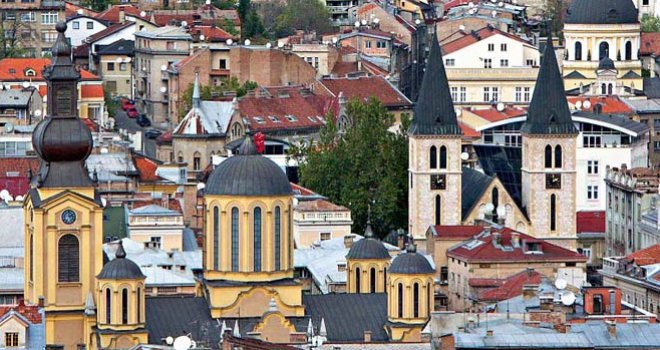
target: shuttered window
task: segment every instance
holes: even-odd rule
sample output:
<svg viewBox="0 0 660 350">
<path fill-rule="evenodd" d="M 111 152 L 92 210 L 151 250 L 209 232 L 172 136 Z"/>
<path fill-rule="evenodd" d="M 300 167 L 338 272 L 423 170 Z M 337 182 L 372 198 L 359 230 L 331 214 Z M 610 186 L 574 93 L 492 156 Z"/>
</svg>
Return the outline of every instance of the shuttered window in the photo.
<svg viewBox="0 0 660 350">
<path fill-rule="evenodd" d="M 68 234 L 61 237 L 58 244 L 58 282 L 79 282 L 79 243 L 76 236 Z"/>
</svg>

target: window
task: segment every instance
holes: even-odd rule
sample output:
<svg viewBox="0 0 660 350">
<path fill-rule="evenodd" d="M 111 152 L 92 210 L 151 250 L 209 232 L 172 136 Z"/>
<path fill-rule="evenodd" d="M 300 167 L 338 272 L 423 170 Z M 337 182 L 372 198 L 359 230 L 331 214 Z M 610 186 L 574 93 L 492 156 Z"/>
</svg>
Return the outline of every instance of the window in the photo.
<svg viewBox="0 0 660 350">
<path fill-rule="evenodd" d="M 587 173 L 590 174 L 598 174 L 599 172 L 599 161 L 596 160 L 592 161 L 591 160 L 587 162 Z"/>
<path fill-rule="evenodd" d="M 387 43 L 388 42 L 380 40 L 382 41 L 378 41 L 376 42 L 377 44 L 377 48 L 387 48 Z"/>
<path fill-rule="evenodd" d="M 236 272 L 239 271 L 239 213 L 238 208 L 234 207 L 231 212 L 231 219 L 232 241 L 232 271 Z"/>
<path fill-rule="evenodd" d="M 57 33 L 56 31 L 46 30 L 42 30 L 41 35 L 42 41 L 45 42 L 50 43 L 55 42 L 55 41 L 57 37 Z"/>
<path fill-rule="evenodd" d="M 502 43 L 500 46 L 502 52 L 506 52 L 507 50 L 507 45 L 506 43 Z"/>
<path fill-rule="evenodd" d="M 262 228 L 261 207 L 256 207 L 253 212 L 253 224 L 254 246 L 254 271 L 257 272 L 261 271 L 261 262 L 262 258 L 261 253 L 261 226 Z"/>
<path fill-rule="evenodd" d="M 445 146 L 441 146 L 440 149 L 440 163 L 439 165 L 441 169 L 446 169 L 447 167 L 447 149 Z"/>
<path fill-rule="evenodd" d="M 26 22 L 34 22 L 36 21 L 36 17 L 35 12 L 31 11 L 27 12 L 24 12 L 20 14 L 21 21 Z"/>
<path fill-rule="evenodd" d="M 219 62 L 219 69 L 227 69 L 227 60 L 225 59 L 220 59 Z"/>
<path fill-rule="evenodd" d="M 321 232 L 320 235 L 320 240 L 322 241 L 326 241 L 331 239 L 331 233 L 329 232 Z"/>
<path fill-rule="evenodd" d="M 465 102 L 467 100 L 467 96 L 466 87 L 460 87 L 459 100 L 459 102 Z"/>
<path fill-rule="evenodd" d="M 87 29 L 93 30 L 91 29 L 94 29 L 94 22 L 90 21 L 89 21 L 86 23 Z"/>
<path fill-rule="evenodd" d="M 172 41 L 167 41 L 166 44 L 166 49 L 169 50 L 176 50 L 176 42 Z"/>
<path fill-rule="evenodd" d="M 484 59 L 484 68 L 492 68 L 492 59 L 488 58 L 489 59 Z"/>
<path fill-rule="evenodd" d="M 483 87 L 483 101 L 485 102 L 489 102 L 491 101 L 490 92 L 490 87 Z"/>
<path fill-rule="evenodd" d="M 613 93 L 613 84 L 609 83 L 611 84 L 608 84 L 608 95 L 612 95 Z"/>
<path fill-rule="evenodd" d="M 415 318 L 418 318 L 420 313 L 419 310 L 419 283 L 415 282 L 413 288 L 413 313 Z"/>
<path fill-rule="evenodd" d="M 111 315 L 112 311 L 111 302 L 111 292 L 110 288 L 106 288 L 105 293 L 105 316 L 106 324 L 110 324 L 111 322 Z"/>
<path fill-rule="evenodd" d="M 150 246 L 156 248 L 160 248 L 161 246 L 161 237 L 156 236 L 150 238 Z"/>
<path fill-rule="evenodd" d="M 403 316 L 403 285 L 404 284 L 400 283 L 398 285 L 398 291 L 397 295 L 398 301 L 398 313 L 397 313 L 399 318 L 402 318 Z"/>
<path fill-rule="evenodd" d="M 53 25 L 57 23 L 58 19 L 58 13 L 56 12 L 47 12 L 41 14 L 41 20 L 42 24 L 51 25 Z"/>
<path fill-rule="evenodd" d="M 495 49 L 495 44 L 493 43 L 489 43 L 487 47 L 488 47 L 488 51 L 494 51 Z"/>
<path fill-rule="evenodd" d="M 106 81 L 105 84 L 105 88 L 110 92 L 116 92 L 117 90 L 117 82 L 115 81 Z"/>
<path fill-rule="evenodd" d="M 447 67 L 451 67 L 455 66 L 455 59 L 446 59 L 446 62 L 445 63 Z"/>
<path fill-rule="evenodd" d="M 440 195 L 436 195 L 435 200 L 435 225 L 440 225 L 441 223 L 441 199 Z"/>
<path fill-rule="evenodd" d="M 128 324 L 128 289 L 124 288 L 123 290 L 122 288 L 122 324 Z"/>
<path fill-rule="evenodd" d="M 484 87 L 483 90 L 483 94 L 484 102 L 491 102 L 498 101 L 499 99 L 499 88 L 497 87 Z"/>
<path fill-rule="evenodd" d="M 523 92 L 524 90 L 523 99 L 525 102 L 529 102 L 531 99 L 531 88 L 529 87 L 524 87 Z"/>
<path fill-rule="evenodd" d="M 554 164 L 555 168 L 562 168 L 562 151 L 561 146 L 557 145 L 555 147 L 555 162 Z"/>
<path fill-rule="evenodd" d="M 515 90 L 515 102 L 522 102 L 522 87 L 516 87 Z"/>
<path fill-rule="evenodd" d="M 582 45 L 579 41 L 575 43 L 574 47 L 575 53 L 574 51 L 574 56 L 576 61 L 581 61 L 582 59 Z"/>
<path fill-rule="evenodd" d="M 142 309 L 142 301 L 141 292 L 141 288 L 138 287 L 137 292 L 137 322 L 140 323 L 142 318 L 141 316 L 142 312 L 141 307 Z"/>
<path fill-rule="evenodd" d="M 508 61 L 509 63 L 508 59 L 501 59 L 500 62 L 500 67 L 507 67 L 509 66 Z"/>
<path fill-rule="evenodd" d="M 33 236 L 34 235 L 30 234 L 29 245 L 29 281 L 33 281 L 34 266 L 33 261 L 34 261 L 33 250 L 34 245 L 33 244 Z M 1 301 L 0 304 L 2 304 Z M 32 211 L 31 214 L 32 216 Z"/>
<path fill-rule="evenodd" d="M 448 279 L 448 267 L 446 266 L 442 266 L 440 272 L 440 283 L 442 284 L 446 284 L 446 282 Z"/>
<path fill-rule="evenodd" d="M 115 69 L 115 63 L 113 62 L 108 62 L 107 65 L 107 70 L 110 71 L 114 71 Z"/>
<path fill-rule="evenodd" d="M 197 152 L 196 151 L 193 157 L 193 170 L 196 171 L 200 171 L 201 169 L 201 155 Z"/>
<path fill-rule="evenodd" d="M 594 314 L 602 314 L 604 310 L 603 309 L 603 298 L 601 294 L 597 294 L 593 296 L 593 301 L 592 306 L 593 304 L 593 310 Z"/>
<path fill-rule="evenodd" d="M 552 194 L 550 198 L 550 230 L 555 232 L 556 228 L 556 195 Z"/>
<path fill-rule="evenodd" d="M 499 88 L 497 87 L 493 87 L 491 88 L 492 92 L 492 100 L 495 101 L 499 101 Z"/>
<path fill-rule="evenodd" d="M 18 347 L 19 345 L 19 333 L 17 332 L 6 332 L 5 335 L 5 347 Z"/>
<path fill-rule="evenodd" d="M 544 157 L 545 168 L 552 168 L 552 147 L 549 145 L 548 144 L 545 148 L 545 152 Z"/>
<path fill-rule="evenodd" d="M 596 185 L 590 185 L 588 186 L 587 187 L 587 198 L 590 199 L 598 199 L 598 186 Z"/>
<path fill-rule="evenodd" d="M 127 64 L 125 62 L 121 62 L 119 65 L 119 70 L 122 71 L 126 71 L 127 69 Z"/>
<path fill-rule="evenodd" d="M 219 269 L 219 251 L 220 247 L 219 246 L 220 238 L 219 233 L 220 235 L 219 216 L 219 209 L 216 205 L 213 209 L 213 244 L 214 254 L 213 259 L 214 269 L 217 270 Z"/>
<path fill-rule="evenodd" d="M 458 99 L 458 87 L 450 87 L 451 97 L 454 102 L 456 102 Z"/>
<path fill-rule="evenodd" d="M 275 221 L 274 235 L 275 245 L 274 243 L 275 255 L 275 270 L 280 270 L 280 262 L 281 258 L 280 254 L 281 246 L 281 209 L 278 205 L 276 208 L 275 206 L 274 223 Z"/>
<path fill-rule="evenodd" d="M 355 286 L 356 284 L 355 291 L 356 293 L 360 293 L 361 288 L 361 272 L 360 268 L 356 268 L 355 271 Z"/>
<path fill-rule="evenodd" d="M 73 21 L 72 24 L 72 29 L 75 30 L 79 30 L 80 26 L 80 23 L 77 21 Z"/>
<path fill-rule="evenodd" d="M 609 43 L 607 42 L 601 42 L 599 45 L 599 60 L 601 60 L 606 57 L 609 57 Z"/>
<path fill-rule="evenodd" d="M 532 59 L 527 59 L 526 61 L 526 65 L 529 66 L 536 66 L 536 61 Z"/>
<path fill-rule="evenodd" d="M 627 41 L 625 45 L 625 60 L 629 61 L 632 60 L 632 45 L 631 41 Z"/>
<path fill-rule="evenodd" d="M 78 238 L 71 234 L 66 234 L 60 238 L 58 245 L 58 282 L 79 282 L 79 245 Z"/>
<path fill-rule="evenodd" d="M 600 148 L 601 146 L 601 140 L 602 140 L 601 136 L 597 135 L 591 135 L 587 136 L 583 136 L 583 147 L 588 148 Z"/>
<path fill-rule="evenodd" d="M 437 150 L 436 146 L 431 146 L 429 153 L 429 159 L 430 169 L 436 169 L 437 167 Z"/>
<path fill-rule="evenodd" d="M 365 48 L 371 48 L 372 44 L 371 46 L 371 41 L 365 41 Z"/>
<path fill-rule="evenodd" d="M 377 273 L 376 269 L 372 267 L 370 270 L 370 293 L 376 293 L 376 281 Z"/>
</svg>

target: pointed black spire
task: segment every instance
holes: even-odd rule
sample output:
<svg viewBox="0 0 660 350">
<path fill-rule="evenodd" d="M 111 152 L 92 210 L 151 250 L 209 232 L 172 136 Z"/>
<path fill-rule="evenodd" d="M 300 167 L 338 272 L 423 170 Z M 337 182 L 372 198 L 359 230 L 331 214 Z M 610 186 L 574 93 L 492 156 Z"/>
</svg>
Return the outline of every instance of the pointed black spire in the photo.
<svg viewBox="0 0 660 350">
<path fill-rule="evenodd" d="M 462 133 L 459 127 L 449 87 L 441 51 L 436 34 L 434 34 L 431 40 L 430 50 L 418 99 L 416 103 L 412 124 L 408 132 L 413 135 L 461 135 Z"/>
<path fill-rule="evenodd" d="M 528 115 L 526 120 L 522 127 L 521 132 L 529 134 L 576 134 L 578 133 L 573 123 L 567 101 L 562 77 L 560 73 L 552 41 L 552 37 L 549 34 L 547 41 L 532 98 L 528 111 Z"/>
<path fill-rule="evenodd" d="M 123 242 L 120 238 L 119 243 L 119 245 L 115 253 L 116 258 L 119 259 L 123 259 L 126 257 L 126 253 L 123 247 Z"/>
<path fill-rule="evenodd" d="M 368 216 L 367 220 L 366 225 L 364 236 L 366 238 L 374 238 L 374 233 L 371 224 L 371 206 L 369 203 L 368 208 Z"/>
</svg>

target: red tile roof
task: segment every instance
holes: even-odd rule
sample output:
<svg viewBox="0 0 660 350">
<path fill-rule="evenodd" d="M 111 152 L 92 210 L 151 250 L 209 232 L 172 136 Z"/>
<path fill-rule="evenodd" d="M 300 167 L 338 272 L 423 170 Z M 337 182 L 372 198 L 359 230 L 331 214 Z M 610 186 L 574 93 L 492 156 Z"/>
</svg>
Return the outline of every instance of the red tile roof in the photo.
<svg viewBox="0 0 660 350">
<path fill-rule="evenodd" d="M 140 181 L 145 182 L 154 182 L 164 180 L 160 177 L 156 173 L 159 163 L 152 159 L 142 155 L 133 152 L 133 161 L 135 167 L 139 173 Z"/>
<path fill-rule="evenodd" d="M 625 259 L 636 264 L 636 265 L 641 266 L 649 265 L 653 264 L 660 263 L 660 244 L 656 244 L 646 248 L 632 253 L 626 256 Z"/>
<path fill-rule="evenodd" d="M 80 120 L 88 127 L 91 132 L 98 132 L 99 130 L 99 125 L 92 120 L 88 118 L 84 118 Z"/>
<path fill-rule="evenodd" d="M 5 81 L 45 81 L 41 71 L 52 63 L 49 58 L 5 58 L 0 60 L 0 80 Z M 86 70 L 81 69 L 81 78 L 84 80 L 100 80 L 100 78 Z M 35 76 L 26 76 L 25 74 L 27 70 L 32 70 L 35 72 Z"/>
<path fill-rule="evenodd" d="M 370 97 L 374 97 L 380 101 L 385 107 L 412 107 L 412 103 L 399 91 L 382 76 L 370 76 L 366 77 L 344 78 L 323 78 L 319 82 L 336 97 L 342 91 L 347 99 L 357 98 L 364 101 L 368 100 Z"/>
<path fill-rule="evenodd" d="M 479 288 L 496 287 L 500 286 L 504 283 L 502 279 L 490 278 L 470 278 L 468 281 L 469 286 Z"/>
<path fill-rule="evenodd" d="M 458 122 L 464 137 L 473 138 L 479 138 L 482 134 L 469 126 L 461 122 Z"/>
<path fill-rule="evenodd" d="M 457 239 L 455 238 L 464 239 L 468 239 L 473 237 L 484 231 L 484 227 L 475 225 L 436 225 L 431 227 L 432 228 L 435 239 Z"/>
<path fill-rule="evenodd" d="M 487 26 L 476 31 L 474 35 L 469 32 L 464 32 L 462 37 L 456 39 L 445 43 L 441 47 L 443 55 L 447 55 L 471 45 L 479 41 L 495 35 L 501 35 L 520 42 L 527 45 L 531 45 L 528 42 L 519 37 L 502 31 L 496 28 Z"/>
<path fill-rule="evenodd" d="M 640 55 L 644 56 L 645 55 L 656 55 L 660 54 L 660 32 L 642 32 L 641 36 Z"/>
<path fill-rule="evenodd" d="M 70 2 L 66 1 L 65 4 L 65 15 L 67 18 L 79 15 L 78 11 L 82 10 L 82 14 L 88 16 L 94 17 L 98 16 L 99 13 L 88 8 L 74 4 Z"/>
<path fill-rule="evenodd" d="M 237 37 L 233 35 L 218 27 L 212 26 L 195 26 L 190 30 L 191 34 L 198 33 L 205 36 L 205 41 L 212 42 L 223 42 L 229 39 L 235 40 Z"/>
<path fill-rule="evenodd" d="M 568 96 L 567 99 L 570 105 L 575 105 L 576 102 L 580 101 L 584 106 L 584 102 L 588 99 L 591 104 L 590 109 L 592 109 L 596 104 L 600 104 L 602 107 L 602 113 L 609 114 L 633 114 L 633 110 L 624 102 L 616 96 L 602 96 L 586 97 L 580 96 L 576 97 L 572 97 Z M 590 110 L 586 109 L 582 108 L 585 110 Z"/>
<path fill-rule="evenodd" d="M 29 190 L 29 174 L 28 170 L 32 170 L 32 174 L 36 174 L 39 167 L 40 161 L 38 157 L 18 157 L 10 158 L 3 158 L 0 162 L 0 189 L 7 189 L 12 196 L 25 195 Z"/>
<path fill-rule="evenodd" d="M 103 85 L 99 84 L 93 85 L 87 84 L 83 84 L 85 85 L 81 85 L 81 98 L 103 98 L 104 96 L 104 92 Z"/>
<path fill-rule="evenodd" d="M 604 233 L 606 228 L 605 215 L 605 211 L 578 211 L 576 219 L 577 233 Z"/>
<path fill-rule="evenodd" d="M 84 39 L 84 43 L 91 44 L 101 39 L 118 32 L 134 25 L 135 25 L 135 22 L 130 21 L 126 21 L 122 23 L 116 23 Z"/>
<path fill-rule="evenodd" d="M 501 285 L 494 288 L 479 292 L 477 298 L 481 301 L 497 302 L 513 298 L 522 294 L 522 289 L 524 285 L 536 285 L 540 284 L 543 276 L 539 272 L 529 269 L 508 277 L 508 278 L 501 280 Z"/>
<path fill-rule="evenodd" d="M 522 116 L 526 114 L 526 110 L 522 108 L 510 106 L 506 106 L 502 111 L 498 111 L 496 107 L 492 107 L 487 109 L 478 109 L 470 110 L 470 112 L 490 122 L 494 122 L 515 117 Z"/>
<path fill-rule="evenodd" d="M 4 317 L 6 314 L 12 310 L 17 313 L 21 315 L 28 320 L 31 324 L 38 324 L 42 323 L 42 318 L 39 312 L 39 307 L 35 305 L 28 306 L 24 304 L 23 300 L 20 300 L 18 305 L 14 306 L 0 306 L 0 318 Z"/>
<path fill-rule="evenodd" d="M 347 208 L 322 199 L 318 199 L 316 200 L 307 200 L 299 201 L 296 207 L 297 211 L 313 212 L 322 211 L 349 211 L 349 209 Z"/>
<path fill-rule="evenodd" d="M 263 96 L 249 95 L 238 100 L 238 109 L 241 116 L 247 120 L 252 131 L 262 131 L 266 132 L 280 130 L 309 129 L 319 129 L 325 124 L 325 116 L 332 101 L 330 97 L 309 93 L 301 94 L 301 87 L 277 87 L 265 88 L 269 95 Z M 264 91 L 256 91 L 256 95 L 261 95 Z"/>
<path fill-rule="evenodd" d="M 181 22 L 186 21 L 190 26 L 194 23 L 208 26 L 221 24 L 226 19 L 231 20 L 235 26 L 240 26 L 241 22 L 236 10 L 215 10 L 216 18 L 203 18 L 198 15 L 196 10 L 191 11 L 173 12 L 155 12 L 153 15 L 153 22 L 159 26 L 165 26 L 174 21 Z"/>
<path fill-rule="evenodd" d="M 113 23 L 119 23 L 120 12 L 124 11 L 125 14 L 137 17 L 140 17 L 140 9 L 132 5 L 115 5 L 102 12 L 95 17 Z"/>
<path fill-rule="evenodd" d="M 298 195 L 307 196 L 313 196 L 318 195 L 318 194 L 309 189 L 297 184 L 293 183 L 291 183 L 292 191 L 293 189 L 294 194 Z"/>
<path fill-rule="evenodd" d="M 543 240 L 521 233 L 512 230 L 508 228 L 504 228 L 498 231 L 494 230 L 488 235 L 480 235 L 477 239 L 482 244 L 476 244 L 472 241 L 461 244 L 448 250 L 447 255 L 453 257 L 472 263 L 475 262 L 503 262 L 516 263 L 529 261 L 560 262 L 586 262 L 587 258 L 583 255 Z M 538 244 L 542 254 L 529 253 L 526 246 L 529 243 L 533 243 Z M 504 250 L 502 247 L 512 248 L 512 234 L 518 234 L 520 245 L 518 248 Z M 497 233 L 499 233 L 499 245 L 493 242 Z"/>
</svg>

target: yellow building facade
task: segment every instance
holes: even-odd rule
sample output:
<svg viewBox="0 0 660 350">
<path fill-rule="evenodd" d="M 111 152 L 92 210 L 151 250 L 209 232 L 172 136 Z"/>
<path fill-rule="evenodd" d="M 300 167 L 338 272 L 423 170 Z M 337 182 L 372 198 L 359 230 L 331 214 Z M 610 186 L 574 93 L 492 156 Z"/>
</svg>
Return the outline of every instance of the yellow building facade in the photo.
<svg viewBox="0 0 660 350">
<path fill-rule="evenodd" d="M 383 243 L 375 239 L 370 222 L 367 222 L 367 227 L 365 231 L 365 238 L 354 243 L 351 247 L 346 257 L 347 263 L 347 293 L 385 293 L 387 290 L 386 282 L 387 278 L 387 270 L 390 264 L 391 257 Z"/>
</svg>

